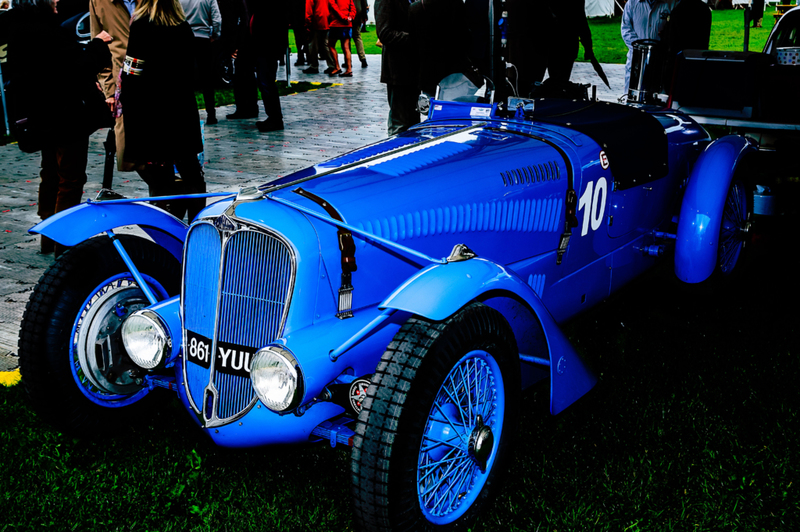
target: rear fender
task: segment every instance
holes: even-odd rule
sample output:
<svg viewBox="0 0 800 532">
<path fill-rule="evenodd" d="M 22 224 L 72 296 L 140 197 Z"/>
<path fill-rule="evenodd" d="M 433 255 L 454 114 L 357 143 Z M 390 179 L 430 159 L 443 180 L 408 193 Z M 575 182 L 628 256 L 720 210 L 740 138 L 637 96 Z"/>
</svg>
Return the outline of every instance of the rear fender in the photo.
<svg viewBox="0 0 800 532">
<path fill-rule="evenodd" d="M 188 229 L 184 223 L 165 211 L 145 203 L 119 203 L 115 204 L 83 203 L 67 210 L 58 213 L 44 220 L 30 229 L 29 232 L 43 235 L 65 246 L 71 247 L 100 233 L 123 226 L 138 225 L 159 245 L 165 248 L 182 262 L 182 250 Z"/>
<path fill-rule="evenodd" d="M 542 302 L 532 289 L 512 272 L 500 265 L 484 259 L 476 258 L 465 261 L 434 265 L 419 272 L 394 291 L 379 307 L 398 310 L 421 316 L 433 321 L 442 321 L 473 300 L 492 299 L 495 303 L 499 297 L 513 298 L 524 303 L 539 322 L 530 327 L 542 327 L 550 362 L 549 369 L 551 380 L 551 413 L 557 414 L 588 392 L 594 385 L 597 379 L 581 359 Z M 545 359 L 543 353 L 523 353 Z M 491 304 L 502 313 L 503 305 Z M 505 316 L 510 323 L 514 317 Z"/>
<path fill-rule="evenodd" d="M 726 198 L 737 168 L 744 157 L 750 153 L 755 152 L 756 148 L 751 141 L 741 136 L 729 135 L 712 142 L 699 157 L 691 173 L 681 206 L 677 234 L 674 262 L 675 274 L 683 281 L 689 283 L 698 283 L 704 281 L 713 273 L 716 266 L 721 223 Z"/>
</svg>

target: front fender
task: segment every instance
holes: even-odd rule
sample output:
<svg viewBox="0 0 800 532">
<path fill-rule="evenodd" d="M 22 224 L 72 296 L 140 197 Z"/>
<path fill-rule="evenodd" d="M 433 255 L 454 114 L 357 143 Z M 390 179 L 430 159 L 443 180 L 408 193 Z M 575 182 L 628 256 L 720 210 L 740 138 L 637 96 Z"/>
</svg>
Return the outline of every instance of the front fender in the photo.
<svg viewBox="0 0 800 532">
<path fill-rule="evenodd" d="M 674 263 L 676 275 L 686 283 L 699 283 L 706 279 L 713 273 L 716 266 L 721 223 L 726 198 L 736 170 L 743 157 L 757 149 L 747 138 L 734 135 L 729 135 L 712 142 L 699 157 L 691 173 L 681 206 L 677 234 Z"/>
<path fill-rule="evenodd" d="M 44 220 L 30 229 L 29 232 L 43 235 L 65 246 L 73 246 L 97 234 L 126 225 L 138 225 L 158 244 L 172 253 L 178 260 L 182 260 L 182 249 L 188 229 L 184 223 L 165 211 L 145 203 L 117 203 L 113 204 L 93 203 L 83 203 L 67 210 L 58 213 Z"/>
<path fill-rule="evenodd" d="M 551 385 L 551 413 L 557 414 L 586 393 L 593 387 L 597 379 L 581 359 L 550 313 L 532 289 L 512 272 L 500 265 L 484 259 L 474 258 L 467 261 L 433 265 L 417 273 L 399 287 L 379 305 L 380 308 L 393 309 L 419 315 L 434 321 L 442 321 L 470 302 L 490 292 L 495 297 L 499 292 L 523 301 L 538 319 L 543 330 L 549 353 Z M 541 357 L 539 353 L 531 354 Z"/>
</svg>

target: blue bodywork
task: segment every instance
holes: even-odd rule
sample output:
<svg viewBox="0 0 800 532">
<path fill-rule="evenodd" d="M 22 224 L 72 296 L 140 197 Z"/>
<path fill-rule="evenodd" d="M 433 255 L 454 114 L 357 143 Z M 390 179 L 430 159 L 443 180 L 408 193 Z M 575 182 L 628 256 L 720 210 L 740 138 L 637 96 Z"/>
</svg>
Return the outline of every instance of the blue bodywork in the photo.
<svg viewBox="0 0 800 532">
<path fill-rule="evenodd" d="M 597 380 L 560 328 L 562 323 L 599 302 L 651 266 L 675 238 L 675 223 L 678 219 L 675 265 L 680 278 L 694 283 L 713 271 L 723 202 L 738 162 L 753 147 L 741 137 L 727 137 L 714 142 L 692 119 L 678 112 L 641 110 L 658 129 L 667 155 L 662 173 L 622 178 L 614 172 L 624 155 L 609 156 L 600 141 L 568 125 L 500 114 L 497 106 L 433 101 L 429 120 L 400 135 L 322 163 L 208 207 L 190 227 L 146 203 L 103 202 L 80 205 L 31 229 L 67 245 L 121 226 L 136 224 L 183 261 L 183 294 L 150 307 L 164 317 L 175 343 L 170 355 L 181 401 L 216 444 L 232 447 L 305 442 L 327 432 L 332 443 L 343 442 L 334 421 L 347 410 L 330 398 L 332 387 L 372 373 L 398 329 L 413 315 L 440 322 L 476 300 L 500 312 L 512 327 L 518 345 L 523 386 L 550 377 L 552 414 L 562 411 L 590 390 Z M 277 343 L 295 355 L 304 382 L 300 407 L 280 415 L 264 407 L 255 396 L 247 372 L 256 350 Z M 358 269 L 352 273 L 352 317 L 339 318 L 343 254 L 340 233 L 350 230 Z M 206 343 L 217 362 L 190 354 L 186 346 Z M 477 256 L 447 260 L 457 244 L 465 244 Z"/>
</svg>

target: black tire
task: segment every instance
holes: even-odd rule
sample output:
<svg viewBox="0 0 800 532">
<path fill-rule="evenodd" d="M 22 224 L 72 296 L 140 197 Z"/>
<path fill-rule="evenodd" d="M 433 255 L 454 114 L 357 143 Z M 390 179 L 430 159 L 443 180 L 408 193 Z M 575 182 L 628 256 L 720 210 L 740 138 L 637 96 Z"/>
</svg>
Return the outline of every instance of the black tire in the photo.
<svg viewBox="0 0 800 532">
<path fill-rule="evenodd" d="M 135 367 L 124 352 L 118 331 L 125 315 L 149 304 L 108 237 L 98 236 L 67 250 L 42 276 L 27 303 L 21 326 L 19 349 L 22 384 L 38 415 L 63 432 L 86 434 L 103 432 L 117 425 L 117 421 L 126 420 L 148 393 L 126 370 Z M 168 251 L 149 241 L 126 235 L 118 235 L 119 240 L 154 292 L 162 298 L 179 293 L 180 284 L 180 264 Z"/>
<path fill-rule="evenodd" d="M 464 308 L 443 322 L 431 322 L 414 316 L 397 333 L 385 352 L 374 374 L 356 428 L 351 457 L 352 489 L 358 531 L 466 530 L 496 494 L 502 482 L 517 428 L 517 413 L 520 393 L 518 352 L 514 335 L 502 315 L 478 302 Z M 470 440 L 469 453 L 473 453 L 472 441 L 481 425 L 468 421 L 458 424 L 464 428 L 461 439 L 451 438 L 457 444 L 435 444 L 426 448 L 421 447 L 424 441 L 435 441 L 429 435 L 435 420 L 437 408 L 434 403 L 443 404 L 446 378 L 475 352 L 496 362 L 495 370 L 486 374 L 489 387 L 482 388 L 496 395 L 484 404 L 503 401 L 503 408 L 491 407 L 493 413 L 485 415 L 495 430 L 500 429 L 496 442 L 493 436 L 487 447 L 492 449 L 488 457 L 483 453 L 483 470 L 475 454 L 464 454 L 460 447 L 466 436 Z M 443 462 L 460 460 L 469 468 L 457 487 L 455 480 L 442 482 L 444 476 L 441 471 L 426 482 L 424 478 L 434 471 L 428 467 L 442 468 Z M 437 485 L 427 494 L 466 492 L 459 495 L 445 508 L 436 508 L 436 503 L 424 502 L 426 494 L 421 492 L 432 482 Z M 430 459 L 434 447 L 439 445 L 441 458 Z M 456 427 L 449 422 L 448 434 L 456 434 Z M 463 403 L 461 395 L 453 404 Z M 496 413 L 501 419 L 494 426 Z"/>
</svg>

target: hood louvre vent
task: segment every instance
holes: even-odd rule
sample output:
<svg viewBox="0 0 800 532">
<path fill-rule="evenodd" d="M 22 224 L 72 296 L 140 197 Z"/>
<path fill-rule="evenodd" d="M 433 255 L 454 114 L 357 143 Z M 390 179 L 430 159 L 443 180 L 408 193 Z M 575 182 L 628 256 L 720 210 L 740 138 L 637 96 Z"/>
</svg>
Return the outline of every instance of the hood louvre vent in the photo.
<svg viewBox="0 0 800 532">
<path fill-rule="evenodd" d="M 559 167 L 555 161 L 549 161 L 549 162 L 531 165 L 503 172 L 500 173 L 504 186 L 527 185 L 545 181 L 555 181 L 561 179 Z"/>
</svg>

